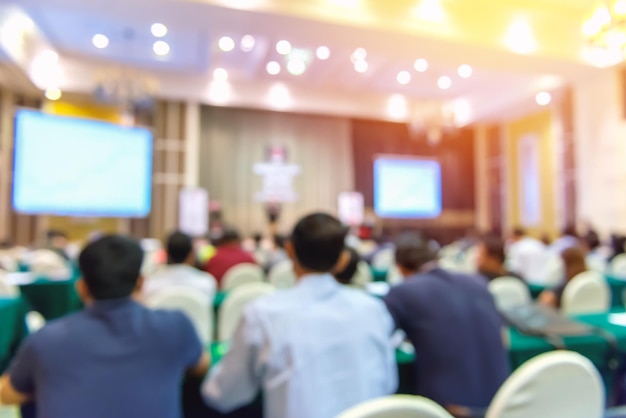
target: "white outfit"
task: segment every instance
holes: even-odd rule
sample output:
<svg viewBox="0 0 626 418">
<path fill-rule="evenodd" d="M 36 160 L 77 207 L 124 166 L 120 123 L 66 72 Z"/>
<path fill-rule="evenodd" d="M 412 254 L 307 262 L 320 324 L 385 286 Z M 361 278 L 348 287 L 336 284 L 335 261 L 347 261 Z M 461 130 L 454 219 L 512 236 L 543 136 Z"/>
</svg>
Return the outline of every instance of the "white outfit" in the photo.
<svg viewBox="0 0 626 418">
<path fill-rule="evenodd" d="M 150 295 L 171 287 L 180 287 L 191 288 L 203 293 L 210 301 L 214 301 L 217 287 L 216 279 L 212 275 L 185 264 L 168 265 L 160 269 L 155 273 L 148 277 L 144 285 L 143 291 L 145 295 Z"/>
<path fill-rule="evenodd" d="M 518 241 L 509 245 L 507 256 L 507 262 L 509 270 L 520 275 L 528 282 L 534 282 L 541 281 L 544 277 L 546 273 L 546 268 L 551 255 L 549 249 L 540 241 L 530 237 L 524 237 Z"/>
</svg>

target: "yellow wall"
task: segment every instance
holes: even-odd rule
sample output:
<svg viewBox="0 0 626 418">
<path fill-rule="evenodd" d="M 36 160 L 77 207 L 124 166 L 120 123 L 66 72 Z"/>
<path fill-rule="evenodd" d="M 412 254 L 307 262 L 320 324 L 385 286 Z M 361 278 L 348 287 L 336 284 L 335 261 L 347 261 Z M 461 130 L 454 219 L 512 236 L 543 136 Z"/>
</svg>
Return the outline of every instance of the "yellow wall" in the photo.
<svg viewBox="0 0 626 418">
<path fill-rule="evenodd" d="M 536 135 L 538 139 L 539 158 L 538 163 L 539 169 L 541 208 L 541 223 L 535 227 L 527 227 L 530 233 L 538 237 L 545 233 L 556 236 L 558 231 L 555 203 L 555 157 L 553 120 L 554 116 L 551 111 L 545 111 L 510 122 L 505 125 L 505 151 L 506 188 L 505 192 L 506 224 L 509 229 L 520 225 L 522 217 L 520 211 L 520 162 L 518 156 L 518 145 L 521 138 L 530 134 Z"/>
<path fill-rule="evenodd" d="M 61 230 L 67 233 L 70 240 L 75 241 L 82 241 L 88 238 L 89 234 L 93 231 L 100 231 L 106 233 L 117 233 L 120 229 L 120 220 L 116 218 L 82 218 L 51 216 L 47 216 L 44 221 L 48 229 L 56 229 Z M 43 108 L 44 112 L 63 116 L 94 119 L 114 123 L 119 123 L 120 119 L 120 112 L 114 107 L 90 103 L 62 101 L 46 102 Z"/>
</svg>

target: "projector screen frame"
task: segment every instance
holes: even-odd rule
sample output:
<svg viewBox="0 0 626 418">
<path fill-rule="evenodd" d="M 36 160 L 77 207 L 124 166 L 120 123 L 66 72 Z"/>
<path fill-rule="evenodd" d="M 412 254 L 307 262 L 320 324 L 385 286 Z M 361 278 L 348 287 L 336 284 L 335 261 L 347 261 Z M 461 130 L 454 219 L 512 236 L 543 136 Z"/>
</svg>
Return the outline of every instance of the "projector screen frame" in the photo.
<svg viewBox="0 0 626 418">
<path fill-rule="evenodd" d="M 132 219 L 144 219 L 150 215 L 153 209 L 154 187 L 155 129 L 152 127 L 140 125 L 127 127 L 120 124 L 89 117 L 79 117 L 53 114 L 42 110 L 23 106 L 20 106 L 15 109 L 13 116 L 13 146 L 11 154 L 11 164 L 10 168 L 11 176 L 11 208 L 18 214 L 34 216 L 56 216 L 78 218 L 109 218 Z M 148 148 L 149 158 L 146 158 L 147 163 L 146 168 L 148 176 L 146 201 L 148 202 L 147 210 L 136 214 L 131 214 L 127 211 L 121 211 L 118 213 L 111 211 L 70 211 L 56 210 L 52 211 L 34 210 L 26 210 L 18 209 L 16 205 L 16 188 L 17 184 L 15 180 L 17 154 L 18 152 L 18 146 L 17 142 L 19 133 L 18 128 L 18 116 L 23 113 L 30 113 L 62 119 L 85 121 L 120 128 L 124 128 L 142 130 L 149 132 L 150 136 Z"/>
<path fill-rule="evenodd" d="M 383 220 L 421 221 L 432 221 L 440 218 L 443 213 L 443 193 L 442 189 L 443 185 L 441 163 L 437 157 L 431 156 L 426 156 L 402 154 L 374 154 L 372 158 L 373 190 L 372 189 L 373 203 L 372 208 L 376 216 Z M 432 216 L 415 216 L 411 215 L 403 216 L 391 216 L 383 214 L 382 215 L 377 212 L 377 192 L 376 161 L 380 159 L 402 160 L 413 161 L 433 162 L 437 164 L 438 170 L 438 182 L 437 186 L 439 206 L 438 207 L 438 212 Z"/>
</svg>

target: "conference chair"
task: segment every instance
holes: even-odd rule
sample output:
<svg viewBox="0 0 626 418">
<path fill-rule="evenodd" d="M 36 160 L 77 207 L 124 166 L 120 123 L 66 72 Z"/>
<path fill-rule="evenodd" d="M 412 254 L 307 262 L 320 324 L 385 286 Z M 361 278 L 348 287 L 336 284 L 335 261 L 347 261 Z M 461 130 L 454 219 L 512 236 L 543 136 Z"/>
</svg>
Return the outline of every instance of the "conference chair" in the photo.
<svg viewBox="0 0 626 418">
<path fill-rule="evenodd" d="M 67 279 L 71 277 L 71 270 L 69 265 L 60 255 L 53 251 L 48 249 L 40 249 L 32 252 L 29 256 L 29 271 L 36 276 L 43 276 L 50 279 Z"/>
<path fill-rule="evenodd" d="M 296 277 L 295 273 L 293 269 L 293 264 L 291 260 L 285 260 L 278 263 L 270 269 L 268 276 L 268 282 L 277 288 L 283 289 L 285 288 L 289 288 L 295 285 L 296 281 Z"/>
<path fill-rule="evenodd" d="M 589 360 L 578 353 L 566 351 L 554 351 L 539 355 L 526 362 L 511 375 L 497 392 L 486 413 L 487 418 L 602 418 L 604 411 L 604 387 L 600 376 L 594 365 Z"/>
<path fill-rule="evenodd" d="M 626 279 L 626 254 L 620 254 L 614 257 L 609 266 L 609 271 L 614 275 Z"/>
<path fill-rule="evenodd" d="M 391 286 L 396 285 L 402 283 L 403 279 L 402 273 L 400 271 L 398 267 L 394 263 L 389 269 L 387 273 L 386 280 Z"/>
<path fill-rule="evenodd" d="M 607 269 L 607 264 L 605 258 L 598 254 L 591 254 L 586 256 L 585 262 L 589 270 L 598 272 L 599 273 L 604 273 Z"/>
<path fill-rule="evenodd" d="M 378 270 L 388 270 L 394 265 L 395 261 L 395 248 L 385 248 L 376 253 L 372 260 L 372 267 Z"/>
<path fill-rule="evenodd" d="M 42 314 L 36 311 L 29 311 L 26 316 L 26 322 L 29 333 L 33 333 L 44 327 L 46 323 L 46 321 Z M 2 418 L 1 414 L 0 418 Z"/>
<path fill-rule="evenodd" d="M 247 283 L 262 282 L 264 278 L 264 271 L 260 266 L 249 263 L 242 263 L 233 267 L 227 271 L 222 280 L 222 290 L 229 291 L 239 286 Z"/>
<path fill-rule="evenodd" d="M 519 279 L 512 277 L 499 277 L 488 283 L 488 288 L 493 297 L 497 307 L 500 310 L 505 310 L 512 307 L 530 304 L 532 301 L 530 292 L 526 284 Z"/>
<path fill-rule="evenodd" d="M 146 305 L 154 309 L 179 310 L 186 314 L 193 324 L 200 340 L 205 346 L 211 342 L 213 333 L 213 311 L 212 302 L 200 293 L 192 289 L 184 287 L 170 287 L 157 292 L 149 296 L 146 301 Z"/>
<path fill-rule="evenodd" d="M 262 282 L 251 282 L 242 284 L 233 289 L 227 296 L 219 309 L 218 316 L 218 342 L 226 342 L 231 340 L 244 309 L 247 304 L 257 299 L 272 293 L 275 291 L 275 287 L 270 284 Z"/>
<path fill-rule="evenodd" d="M 373 282 L 373 275 L 368 264 L 364 261 L 359 261 L 357 265 L 357 269 L 352 279 L 351 285 L 358 288 L 365 289 L 369 283 Z"/>
<path fill-rule="evenodd" d="M 542 285 L 549 287 L 555 287 L 562 283 L 564 279 L 564 267 L 562 259 L 559 255 L 552 255 L 544 262 L 544 273 L 541 282 Z"/>
<path fill-rule="evenodd" d="M 335 418 L 454 418 L 448 412 L 439 405 L 431 400 L 420 396 L 400 395 L 393 395 L 364 402 L 351 408 L 340 414 Z"/>
<path fill-rule="evenodd" d="M 8 282 L 7 281 L 7 273 L 4 272 L 0 272 L 0 297 L 15 297 L 19 296 L 20 292 L 18 287 Z"/>
<path fill-rule="evenodd" d="M 611 297 L 611 292 L 609 286 L 603 276 L 596 272 L 588 271 L 579 274 L 572 279 L 566 286 L 563 292 L 561 303 L 561 311 L 566 315 L 571 315 L 606 312 L 610 309 Z"/>
</svg>

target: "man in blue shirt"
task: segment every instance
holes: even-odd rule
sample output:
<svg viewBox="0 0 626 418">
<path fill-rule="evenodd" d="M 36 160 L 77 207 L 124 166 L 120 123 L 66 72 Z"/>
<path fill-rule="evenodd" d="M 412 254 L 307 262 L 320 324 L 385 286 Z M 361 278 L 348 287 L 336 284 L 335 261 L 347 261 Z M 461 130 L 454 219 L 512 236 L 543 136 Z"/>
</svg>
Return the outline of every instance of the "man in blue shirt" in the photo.
<svg viewBox="0 0 626 418">
<path fill-rule="evenodd" d="M 346 230 L 337 219 L 325 214 L 314 214 L 301 219 L 294 229 L 286 248 L 293 262 L 298 284 L 293 288 L 278 292 L 254 302 L 246 307 L 232 342 L 231 349 L 212 370 L 202 386 L 203 397 L 209 405 L 226 412 L 253 401 L 261 388 L 264 396 L 264 416 L 268 418 L 330 418 L 361 402 L 393 393 L 397 386 L 397 368 L 394 349 L 390 341 L 394 323 L 383 303 L 359 290 L 349 288 L 338 283 L 331 274 L 343 253 Z"/>
<path fill-rule="evenodd" d="M 140 293 L 142 281 L 140 275 L 143 253 L 138 243 L 128 238 L 117 236 L 107 236 L 88 245 L 80 254 L 79 263 L 83 278 L 77 284 L 77 289 L 86 307 L 83 311 L 51 322 L 24 342 L 7 373 L 0 382 L 0 403 L 19 404 L 33 400 L 37 405 L 39 418 L 177 418 L 181 417 L 180 386 L 185 373 L 204 374 L 208 367 L 208 358 L 204 352 L 191 323 L 181 312 L 151 311 L 134 301 L 132 297 Z"/>
<path fill-rule="evenodd" d="M 425 240 L 412 232 L 400 236 L 396 243 L 396 263 L 406 281 L 391 289 L 384 300 L 395 321 L 397 327 L 403 330 L 415 348 L 416 362 L 416 381 L 415 394 L 427 397 L 456 413 L 472 408 L 486 408 L 500 386 L 508 376 L 510 371 L 502 334 L 503 323 L 487 287 L 487 281 L 479 276 L 445 271 L 437 267 L 436 257 Z"/>
</svg>

